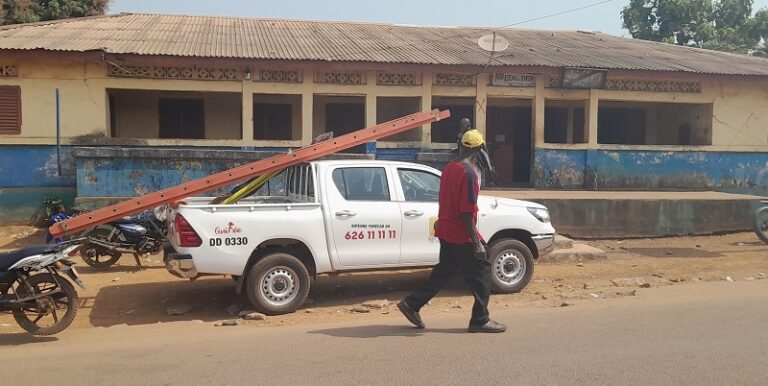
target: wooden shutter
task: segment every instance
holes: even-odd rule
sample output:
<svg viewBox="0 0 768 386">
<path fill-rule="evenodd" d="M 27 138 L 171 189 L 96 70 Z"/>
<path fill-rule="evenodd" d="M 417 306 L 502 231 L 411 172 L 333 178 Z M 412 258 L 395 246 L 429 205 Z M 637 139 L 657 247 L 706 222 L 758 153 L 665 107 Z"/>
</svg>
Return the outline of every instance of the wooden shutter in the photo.
<svg viewBox="0 0 768 386">
<path fill-rule="evenodd" d="M 20 97 L 21 91 L 19 86 L 0 86 L 0 134 L 20 134 L 21 128 L 21 101 Z"/>
</svg>

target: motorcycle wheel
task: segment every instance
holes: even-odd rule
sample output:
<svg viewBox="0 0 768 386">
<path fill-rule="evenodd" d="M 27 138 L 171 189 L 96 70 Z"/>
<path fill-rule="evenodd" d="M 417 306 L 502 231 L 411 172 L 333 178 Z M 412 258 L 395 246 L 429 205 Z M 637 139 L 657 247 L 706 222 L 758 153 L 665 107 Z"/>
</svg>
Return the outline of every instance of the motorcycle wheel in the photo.
<svg viewBox="0 0 768 386">
<path fill-rule="evenodd" d="M 757 209 L 754 216 L 754 230 L 757 235 L 763 242 L 768 243 L 768 206 L 764 206 Z"/>
<path fill-rule="evenodd" d="M 56 334 L 67 328 L 75 319 L 79 307 L 78 295 L 73 286 L 69 281 L 59 275 L 55 276 L 49 273 L 40 273 L 27 278 L 27 282 L 31 288 L 29 288 L 20 281 L 14 291 L 22 297 L 38 294 L 52 293 L 26 303 L 20 308 L 14 308 L 13 313 L 14 318 L 20 327 L 32 334 L 44 336 Z M 57 287 L 58 281 L 60 291 L 53 293 Z"/>
<path fill-rule="evenodd" d="M 107 250 L 103 247 L 91 244 L 85 244 L 85 246 L 80 249 L 80 254 L 84 262 L 91 267 L 95 269 L 107 269 L 116 263 L 122 255 L 116 252 L 109 254 Z M 95 238 L 109 242 L 109 238 L 111 231 L 107 229 L 99 228 L 89 233 L 87 236 Z"/>
</svg>

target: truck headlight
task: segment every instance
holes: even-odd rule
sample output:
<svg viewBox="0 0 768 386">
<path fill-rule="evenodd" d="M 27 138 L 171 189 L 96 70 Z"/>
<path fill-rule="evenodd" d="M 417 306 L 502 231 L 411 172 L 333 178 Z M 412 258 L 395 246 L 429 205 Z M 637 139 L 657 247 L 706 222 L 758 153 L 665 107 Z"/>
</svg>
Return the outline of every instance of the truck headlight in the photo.
<svg viewBox="0 0 768 386">
<path fill-rule="evenodd" d="M 546 208 L 542 208 L 528 207 L 527 210 L 535 217 L 540 221 L 544 223 L 550 222 L 550 216 L 548 211 Z"/>
</svg>

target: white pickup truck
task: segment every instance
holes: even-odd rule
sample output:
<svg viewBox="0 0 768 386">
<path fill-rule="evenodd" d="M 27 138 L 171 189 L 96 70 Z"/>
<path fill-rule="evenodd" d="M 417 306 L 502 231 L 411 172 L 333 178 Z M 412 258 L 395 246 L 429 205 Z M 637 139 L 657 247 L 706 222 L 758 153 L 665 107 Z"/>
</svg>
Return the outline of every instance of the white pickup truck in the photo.
<svg viewBox="0 0 768 386">
<path fill-rule="evenodd" d="M 169 239 L 164 258 L 168 271 L 177 276 L 192 279 L 208 274 L 231 275 L 237 281 L 236 292 L 245 290 L 250 301 L 257 310 L 269 315 L 288 313 L 300 307 L 308 296 L 311 282 L 320 274 L 432 266 L 438 262 L 439 242 L 430 231 L 437 216 L 440 171 L 427 166 L 403 162 L 346 160 L 312 162 L 291 167 L 284 172 L 285 186 L 280 196 L 249 197 L 231 205 L 211 205 L 211 198 L 201 197 L 189 198 L 168 213 Z M 492 261 L 492 287 L 495 292 L 509 293 L 522 290 L 532 278 L 535 259 L 553 250 L 555 233 L 546 207 L 532 202 L 479 196 L 479 230 L 489 245 L 489 257 Z"/>
</svg>

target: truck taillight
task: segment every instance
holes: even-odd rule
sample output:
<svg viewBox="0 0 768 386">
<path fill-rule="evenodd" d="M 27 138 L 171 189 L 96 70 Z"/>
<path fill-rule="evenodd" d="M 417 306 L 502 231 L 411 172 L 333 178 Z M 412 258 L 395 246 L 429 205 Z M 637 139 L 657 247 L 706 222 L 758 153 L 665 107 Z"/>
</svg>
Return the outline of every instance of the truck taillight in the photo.
<svg viewBox="0 0 768 386">
<path fill-rule="evenodd" d="M 185 218 L 179 214 L 176 214 L 174 221 L 175 221 L 175 227 L 180 247 L 198 247 L 202 244 L 202 240 L 196 232 L 191 226 Z"/>
</svg>

